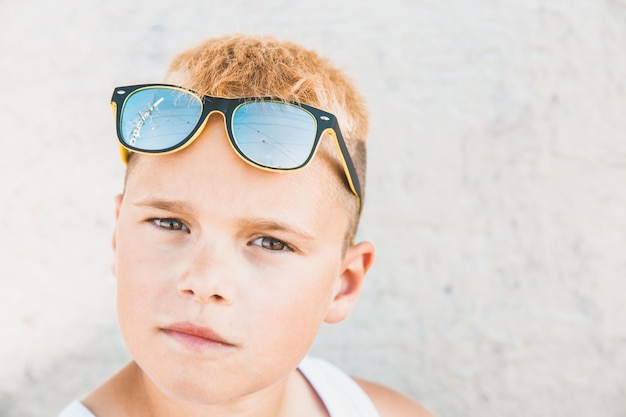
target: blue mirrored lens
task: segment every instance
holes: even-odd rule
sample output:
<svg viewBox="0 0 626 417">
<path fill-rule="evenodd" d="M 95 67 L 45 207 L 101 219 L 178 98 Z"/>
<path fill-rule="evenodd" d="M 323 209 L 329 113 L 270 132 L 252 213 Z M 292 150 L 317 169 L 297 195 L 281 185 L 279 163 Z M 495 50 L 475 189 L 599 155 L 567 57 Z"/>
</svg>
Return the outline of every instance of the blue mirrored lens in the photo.
<svg viewBox="0 0 626 417">
<path fill-rule="evenodd" d="M 162 88 L 149 88 L 135 91 L 126 99 L 121 117 L 121 128 L 122 140 L 127 144 L 136 148 L 149 151 L 163 150 L 174 147 L 187 139 L 196 126 L 202 113 L 202 105 L 200 100 L 195 96 L 181 90 Z"/>
<path fill-rule="evenodd" d="M 302 108 L 283 102 L 264 102 L 260 101 L 243 104 L 236 109 L 232 117 L 232 129 L 235 143 L 246 157 L 256 163 L 267 167 L 285 169 L 292 169 L 302 166 L 308 159 L 312 151 L 317 130 L 316 121 L 312 114 Z"/>
</svg>

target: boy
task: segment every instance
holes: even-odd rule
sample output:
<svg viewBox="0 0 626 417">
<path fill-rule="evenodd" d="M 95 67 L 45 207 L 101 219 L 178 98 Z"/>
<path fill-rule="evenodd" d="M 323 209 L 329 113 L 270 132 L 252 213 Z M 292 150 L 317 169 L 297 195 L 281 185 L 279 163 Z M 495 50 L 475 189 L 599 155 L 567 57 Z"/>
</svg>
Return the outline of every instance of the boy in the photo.
<svg viewBox="0 0 626 417">
<path fill-rule="evenodd" d="M 237 36 L 214 39 L 177 56 L 166 75 L 167 83 L 116 88 L 112 100 L 124 160 L 128 163 L 124 193 L 116 198 L 116 225 L 113 241 L 118 315 L 121 331 L 134 361 L 80 402 L 73 403 L 60 415 L 68 416 L 262 416 L 428 416 L 428 412 L 402 395 L 372 383 L 351 379 L 327 362 L 305 357 L 322 322 L 343 321 L 357 300 L 365 274 L 373 261 L 374 249 L 370 242 L 353 243 L 363 198 L 367 117 L 360 97 L 342 74 L 312 52 L 274 39 Z"/>
</svg>

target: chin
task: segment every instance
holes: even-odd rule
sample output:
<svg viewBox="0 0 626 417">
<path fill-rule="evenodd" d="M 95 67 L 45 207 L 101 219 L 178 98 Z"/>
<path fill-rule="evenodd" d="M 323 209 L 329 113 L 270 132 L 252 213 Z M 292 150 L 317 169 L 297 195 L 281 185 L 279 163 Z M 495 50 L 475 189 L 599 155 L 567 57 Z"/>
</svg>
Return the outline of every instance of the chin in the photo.
<svg viewBox="0 0 626 417">
<path fill-rule="evenodd" d="M 180 374 L 169 378 L 160 378 L 154 379 L 150 378 L 153 385 L 164 395 L 173 400 L 201 406 L 209 406 L 232 403 L 262 388 L 249 384 L 245 384 L 233 380 L 225 381 L 221 378 L 212 378 L 209 374 L 200 378 L 181 372 Z"/>
</svg>

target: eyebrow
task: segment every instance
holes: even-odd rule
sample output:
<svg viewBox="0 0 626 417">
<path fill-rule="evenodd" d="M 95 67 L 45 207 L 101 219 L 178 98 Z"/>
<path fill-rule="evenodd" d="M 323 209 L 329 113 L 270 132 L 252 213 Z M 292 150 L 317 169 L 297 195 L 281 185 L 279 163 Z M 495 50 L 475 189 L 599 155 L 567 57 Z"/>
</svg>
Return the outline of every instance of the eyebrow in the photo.
<svg viewBox="0 0 626 417">
<path fill-rule="evenodd" d="M 245 227 L 269 231 L 283 232 L 297 235 L 303 239 L 311 241 L 315 240 L 313 234 L 297 226 L 276 220 L 264 218 L 239 219 L 239 224 Z M 153 208 L 176 213 L 194 214 L 195 211 L 191 205 L 186 202 L 178 200 L 171 200 L 159 198 L 148 198 L 134 203 L 136 206 Z"/>
<path fill-rule="evenodd" d="M 147 207 L 154 208 L 166 211 L 174 212 L 187 213 L 193 213 L 194 211 L 191 205 L 183 201 L 176 200 L 172 200 L 148 198 L 148 199 L 141 200 L 135 203 L 136 206 Z"/>
<path fill-rule="evenodd" d="M 246 227 L 254 228 L 266 231 L 271 231 L 284 232 L 297 235 L 303 239 L 311 241 L 315 239 L 311 233 L 297 226 L 274 220 L 262 218 L 249 219 L 241 220 L 241 224 Z"/>
</svg>

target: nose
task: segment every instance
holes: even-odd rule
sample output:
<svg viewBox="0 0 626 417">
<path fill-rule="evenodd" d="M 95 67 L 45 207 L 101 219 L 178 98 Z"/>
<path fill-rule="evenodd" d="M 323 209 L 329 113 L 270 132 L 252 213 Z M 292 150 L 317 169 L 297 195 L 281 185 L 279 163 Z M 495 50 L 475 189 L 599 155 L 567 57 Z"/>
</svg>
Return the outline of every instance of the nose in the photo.
<svg viewBox="0 0 626 417">
<path fill-rule="evenodd" d="M 217 303 L 227 305 L 231 304 L 236 296 L 236 290 L 237 262 L 223 250 L 217 250 L 213 248 L 198 248 L 185 260 L 186 264 L 180 274 L 177 284 L 177 290 L 180 295 L 202 304 Z"/>
</svg>

